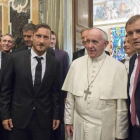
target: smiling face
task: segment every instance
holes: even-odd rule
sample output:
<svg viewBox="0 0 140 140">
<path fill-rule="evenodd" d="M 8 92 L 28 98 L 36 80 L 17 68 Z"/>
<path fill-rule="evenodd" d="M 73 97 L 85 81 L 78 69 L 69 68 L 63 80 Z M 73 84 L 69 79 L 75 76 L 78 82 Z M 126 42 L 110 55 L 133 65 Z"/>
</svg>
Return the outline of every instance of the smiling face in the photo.
<svg viewBox="0 0 140 140">
<path fill-rule="evenodd" d="M 33 37 L 33 31 L 31 30 L 27 30 L 29 31 L 23 31 L 23 37 L 24 43 L 27 45 L 25 46 L 32 47 L 33 39 L 32 41 Z"/>
<path fill-rule="evenodd" d="M 105 41 L 103 38 L 103 32 L 100 30 L 95 28 L 90 30 L 89 31 L 87 37 L 87 43 L 86 47 L 88 54 L 90 57 L 91 58 L 96 58 L 98 57 L 102 54 L 104 50 L 107 46 L 108 45 L 108 41 Z"/>
<path fill-rule="evenodd" d="M 130 57 L 131 56 L 135 53 L 135 51 L 134 47 L 133 47 L 130 45 L 128 37 L 125 37 L 124 46 L 125 53 Z"/>
<path fill-rule="evenodd" d="M 36 54 L 40 56 L 43 55 L 46 51 L 47 47 L 49 47 L 50 43 L 50 35 L 51 31 L 49 29 L 42 27 L 40 28 L 34 33 L 33 38 L 33 49 Z"/>
<path fill-rule="evenodd" d="M 137 20 L 133 23 L 132 24 L 128 24 L 126 28 L 127 35 L 131 46 L 132 47 L 139 53 L 140 53 L 140 19 Z"/>
<path fill-rule="evenodd" d="M 1 46 L 2 51 L 6 53 L 9 53 L 10 51 L 13 47 L 14 46 L 13 39 L 11 36 L 7 35 L 6 35 L 2 37 Z"/>
</svg>

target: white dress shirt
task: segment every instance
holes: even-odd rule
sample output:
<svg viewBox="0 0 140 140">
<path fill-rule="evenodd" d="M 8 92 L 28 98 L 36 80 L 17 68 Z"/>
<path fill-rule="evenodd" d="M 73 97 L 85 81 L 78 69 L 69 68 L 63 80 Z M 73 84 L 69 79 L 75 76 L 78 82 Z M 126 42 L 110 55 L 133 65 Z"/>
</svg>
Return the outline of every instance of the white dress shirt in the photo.
<svg viewBox="0 0 140 140">
<path fill-rule="evenodd" d="M 46 51 L 42 56 L 38 56 L 33 50 L 32 48 L 31 50 L 31 71 L 32 75 L 33 85 L 34 85 L 35 78 L 35 74 L 36 66 L 38 63 L 38 62 L 35 57 L 39 57 L 40 59 L 42 57 L 44 59 L 41 59 L 42 69 L 42 80 L 43 78 L 45 73 L 46 67 Z"/>
<path fill-rule="evenodd" d="M 134 68 L 130 78 L 130 84 L 129 93 L 130 98 L 131 100 L 132 96 L 134 85 L 134 81 L 136 70 L 138 63 L 138 57 L 135 61 Z M 139 123 L 137 115 L 136 116 L 136 124 L 139 125 Z M 131 103 L 130 105 L 130 113 L 131 111 Z"/>
</svg>

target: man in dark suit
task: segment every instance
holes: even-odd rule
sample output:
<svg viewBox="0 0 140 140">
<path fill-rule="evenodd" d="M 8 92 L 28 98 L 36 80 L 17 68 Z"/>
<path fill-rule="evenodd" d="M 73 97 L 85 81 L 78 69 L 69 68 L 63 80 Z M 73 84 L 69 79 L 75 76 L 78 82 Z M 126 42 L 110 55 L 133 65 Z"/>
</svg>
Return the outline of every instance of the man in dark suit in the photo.
<svg viewBox="0 0 140 140">
<path fill-rule="evenodd" d="M 136 54 L 133 55 L 130 60 L 129 72 L 128 81 L 128 98 L 129 96 L 128 102 L 129 110 L 130 130 L 129 134 L 130 136 L 130 140 L 138 140 L 140 137 L 140 15 L 134 15 L 136 16 L 132 16 L 127 22 L 125 27 L 129 41 L 130 45 L 136 50 Z"/>
<path fill-rule="evenodd" d="M 1 109 L 0 107 L 2 121 L 4 128 L 9 131 L 9 140 L 25 140 L 29 139 L 28 135 L 30 134 L 32 136 L 32 140 L 50 140 L 50 133 L 51 129 L 55 130 L 59 126 L 60 120 L 60 79 L 59 77 L 60 73 L 60 69 L 59 62 L 52 56 L 45 52 L 50 43 L 50 39 L 51 31 L 50 27 L 46 24 L 38 24 L 35 28 L 33 39 L 33 46 L 31 50 L 27 50 L 16 53 L 11 54 L 8 62 L 6 75 L 4 79 L 2 90 L 0 97 L 0 103 Z"/>
<path fill-rule="evenodd" d="M 52 32 L 51 30 L 51 36 L 50 47 L 54 49 L 55 53 L 55 57 L 60 63 L 60 85 L 62 89 L 62 86 L 66 77 L 69 67 L 69 57 L 67 52 L 61 50 L 60 51 L 58 47 L 56 47 L 56 35 L 53 30 Z M 64 109 L 65 101 L 67 94 L 67 92 L 61 90 L 60 98 L 61 110 L 61 119 L 60 121 L 61 125 L 56 130 L 52 132 L 52 139 L 50 140 L 65 140 L 65 136 L 64 123 Z"/>
<path fill-rule="evenodd" d="M 12 47 L 13 49 L 14 43 L 14 39 L 12 35 L 10 34 L 7 34 L 3 35 L 1 39 L 0 54 L 0 93 L 1 95 L 1 91 L 3 80 L 4 80 L 5 72 L 5 68 L 7 63 L 8 55 L 11 51 Z M 8 134 L 7 130 L 5 130 L 2 124 L 2 122 L 0 119 L 0 140 L 8 140 Z"/>
<path fill-rule="evenodd" d="M 17 52 L 25 50 L 31 49 L 31 48 L 33 44 L 33 37 L 35 26 L 34 24 L 30 23 L 24 25 L 22 30 L 23 38 L 24 45 L 16 49 L 15 52 Z M 55 57 L 55 54 L 53 49 L 49 47 L 47 49 L 47 53 L 48 53 Z"/>
<path fill-rule="evenodd" d="M 74 53 L 73 54 L 73 60 L 74 60 L 87 54 L 86 47 L 86 37 L 88 33 L 89 29 L 90 28 L 86 28 L 82 30 L 81 31 L 81 37 L 82 43 L 85 48 L 82 49 Z M 110 54 L 107 50 L 106 52 L 105 50 L 106 54 L 110 55 Z"/>
<path fill-rule="evenodd" d="M 74 53 L 73 54 L 73 60 L 74 60 L 85 55 L 86 53 L 86 48 L 85 50 L 86 46 L 86 37 L 88 33 L 89 29 L 90 28 L 86 28 L 82 30 L 81 31 L 81 37 L 82 43 L 85 48 L 82 49 Z"/>
<path fill-rule="evenodd" d="M 4 78 L 6 70 L 7 61 L 8 57 L 8 54 L 7 53 L 3 53 L 1 50 L 1 45 L 0 48 L 0 93 L 1 95 L 1 91 Z M 7 132 L 8 131 L 4 130 L 2 123 L 1 118 L 0 116 L 0 140 L 8 140 Z M 1 116 L 1 113 L 0 115 Z"/>
</svg>

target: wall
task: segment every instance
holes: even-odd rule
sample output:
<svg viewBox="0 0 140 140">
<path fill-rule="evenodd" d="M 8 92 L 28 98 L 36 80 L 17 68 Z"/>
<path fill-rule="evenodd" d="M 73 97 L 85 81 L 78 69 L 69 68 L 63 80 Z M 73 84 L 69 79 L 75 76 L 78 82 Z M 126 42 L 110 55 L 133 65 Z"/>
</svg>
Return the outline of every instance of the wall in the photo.
<svg viewBox="0 0 140 140">
<path fill-rule="evenodd" d="M 23 15 L 29 13 L 29 19 L 25 20 L 25 22 L 34 22 L 32 23 L 37 24 L 38 22 L 38 0 L 26 0 L 22 1 L 23 3 L 22 8 L 21 6 L 17 6 L 17 7 L 14 5 L 16 3 L 13 3 L 17 1 L 13 0 L 2 0 L 0 1 L 0 5 L 2 8 L 2 12 L 0 16 L 2 19 L 2 26 L 0 30 L 2 30 L 2 34 L 11 33 L 12 33 L 12 22 L 14 21 L 13 25 L 17 26 L 16 27 L 16 30 L 19 31 L 19 28 L 24 25 L 22 25 L 23 23 L 22 19 L 27 19 Z M 12 4 L 15 6 L 12 7 Z M 17 17 L 15 17 L 15 13 L 16 15 Z M 19 19 L 17 19 L 18 16 Z M 13 21 L 11 20 L 14 19 Z M 12 14 L 13 12 L 13 16 Z"/>
<path fill-rule="evenodd" d="M 44 6 L 45 4 L 44 11 L 45 13 L 43 19 L 44 17 L 44 21 L 42 18 L 42 22 L 43 21 L 49 25 L 50 25 L 51 29 L 56 33 L 57 39 L 57 47 L 60 47 L 58 48 L 63 49 L 63 15 L 64 7 L 63 9 L 64 0 L 44 0 Z"/>
</svg>

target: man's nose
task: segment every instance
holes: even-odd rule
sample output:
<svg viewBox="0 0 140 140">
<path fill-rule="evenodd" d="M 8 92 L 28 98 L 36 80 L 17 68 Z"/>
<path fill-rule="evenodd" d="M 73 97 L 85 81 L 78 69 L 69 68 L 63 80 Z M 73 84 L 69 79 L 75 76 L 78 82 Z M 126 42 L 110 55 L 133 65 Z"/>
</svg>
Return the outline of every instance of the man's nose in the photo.
<svg viewBox="0 0 140 140">
<path fill-rule="evenodd" d="M 88 43 L 89 48 L 93 47 L 93 43 L 91 41 L 89 42 Z"/>
<path fill-rule="evenodd" d="M 40 38 L 40 43 L 43 43 L 44 41 L 43 37 Z"/>
<path fill-rule="evenodd" d="M 135 31 L 133 34 L 133 39 L 139 38 L 138 37 L 138 35 Z"/>
<path fill-rule="evenodd" d="M 8 41 L 6 41 L 5 44 L 8 44 Z"/>
<path fill-rule="evenodd" d="M 24 37 L 24 40 L 27 41 L 30 39 L 28 37 Z"/>
</svg>

